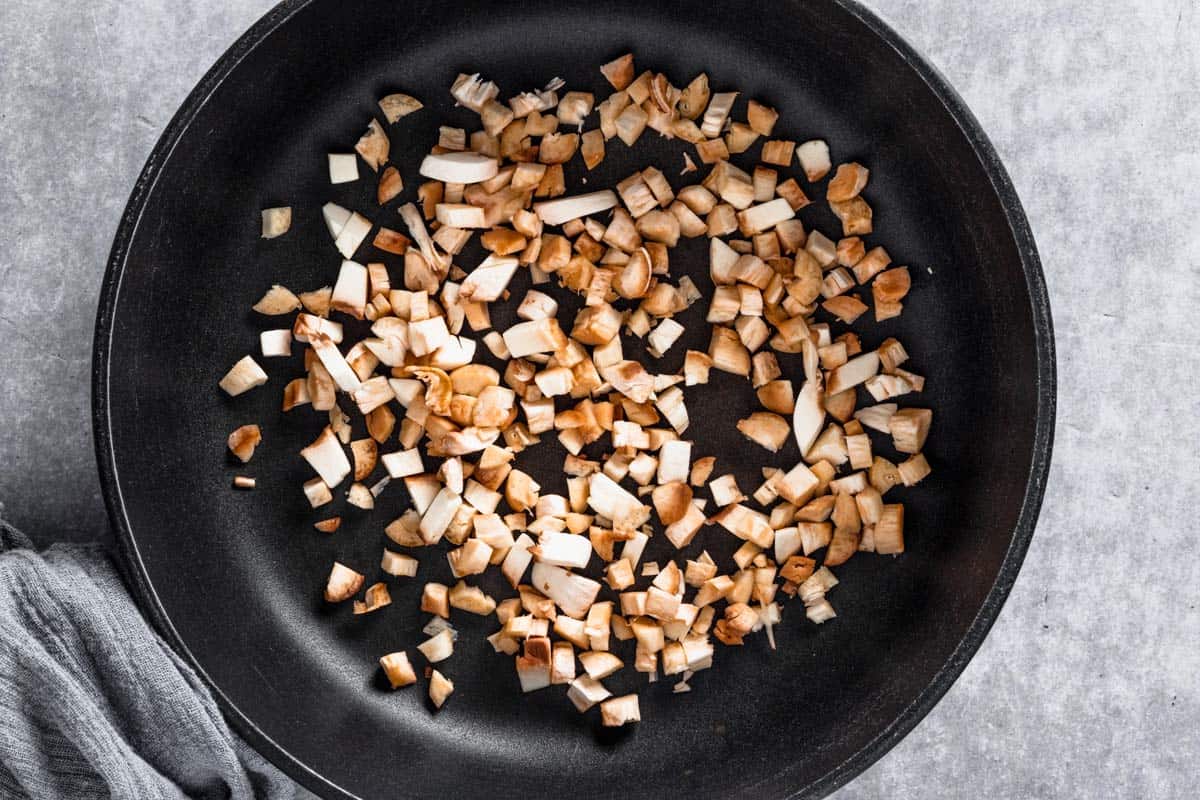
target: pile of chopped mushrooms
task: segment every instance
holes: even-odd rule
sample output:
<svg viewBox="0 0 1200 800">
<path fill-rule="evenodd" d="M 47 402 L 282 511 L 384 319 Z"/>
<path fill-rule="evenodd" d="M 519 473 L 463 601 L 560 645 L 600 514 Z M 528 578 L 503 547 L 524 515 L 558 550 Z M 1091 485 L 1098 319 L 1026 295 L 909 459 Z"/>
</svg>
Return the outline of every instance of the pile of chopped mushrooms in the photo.
<svg viewBox="0 0 1200 800">
<path fill-rule="evenodd" d="M 918 483 L 931 471 L 922 451 L 932 420 L 931 409 L 898 406 L 894 398 L 923 390 L 924 378 L 902 368 L 908 353 L 894 337 L 867 351 L 850 329 L 835 336 L 830 321 L 847 329 L 870 308 L 853 290 L 869 285 L 876 321 L 897 317 L 910 287 L 910 271 L 861 238 L 873 232 L 866 166 L 843 162 L 834 171 L 826 142 L 773 139 L 777 110 L 750 99 L 742 122 L 731 117 L 738 92 L 712 92 L 703 73 L 680 90 L 662 74 L 635 71 L 632 54 L 600 67 L 613 92 L 596 104 L 593 93 L 564 90 L 561 79 L 501 103 L 499 86 L 477 75 L 459 75 L 450 89 L 455 102 L 479 114 L 479 130 L 445 127 L 421 165 L 417 201 L 402 204 L 396 220 L 381 208 L 404 192 L 385 126 L 373 118 L 352 153 L 328 155 L 330 182 L 360 181 L 360 161 L 378 176 L 378 219 L 329 203 L 322 215 L 342 260 L 335 284 L 300 293 L 276 284 L 252 307 L 260 314 L 290 318 L 290 326 L 261 333 L 262 357 L 290 356 L 294 344 L 304 345 L 305 373 L 283 387 L 283 412 L 307 406 L 329 422 L 300 454 L 316 473 L 302 488 L 314 510 L 345 490 L 348 503 L 369 510 L 391 481 L 403 481 L 412 506 L 384 530 L 399 549 L 444 546 L 455 584 L 424 582 L 419 608 L 433 615 L 420 650 L 431 700 L 439 708 L 455 688 L 441 671 L 457 645 L 451 610 L 497 618 L 489 644 L 512 657 L 523 692 L 560 684 L 581 714 L 598 703 L 603 726 L 639 721 L 638 694 L 613 697 L 602 682 L 627 666 L 612 650 L 613 640 L 636 640 L 635 672 L 673 677 L 675 692 L 689 691 L 692 674 L 712 666 L 715 641 L 731 646 L 762 630 L 773 648 L 783 598 L 800 597 L 807 619 L 818 625 L 836 616 L 826 594 L 839 582 L 831 570 L 858 552 L 903 553 L 904 505 L 884 502 L 889 490 Z M 714 456 L 695 453 L 689 439 L 688 388 L 707 383 L 712 369 L 746 378 L 762 409 L 741 420 L 706 419 L 706 425 L 732 425 L 763 450 L 762 483 L 747 497 Z M 562 166 L 578 156 L 590 172 L 616 138 L 632 149 L 647 130 L 684 142 L 682 180 L 707 168 L 704 178 L 677 189 L 651 164 L 609 188 L 567 189 Z M 623 353 L 624 336 L 642 339 L 655 359 L 670 351 L 685 329 L 674 317 L 698 302 L 707 303 L 708 352 L 687 350 L 681 373 L 663 374 Z M 366 615 L 391 603 L 387 581 L 366 584 L 364 573 L 334 562 L 324 597 Z M 548 494 L 522 466 L 521 454 L 551 435 L 564 447 L 567 495 Z M 681 238 L 707 237 L 713 294 L 706 298 L 670 254 Z M 741 542 L 730 563 L 678 555 L 705 526 L 718 526 Z M 825 198 L 843 228 L 835 241 L 798 218 L 824 181 Z M 233 397 L 268 382 L 263 368 L 247 354 L 219 382 Z M 407 650 L 378 659 L 393 688 L 419 680 Z M 414 97 L 393 93 L 378 102 L 388 127 L 424 107 Z M 417 559 L 385 547 L 379 569 L 389 578 L 417 578 Z M 263 438 L 256 424 L 231 433 L 228 448 L 247 463 Z M 281 237 L 292 225 L 290 207 L 262 211 L 262 237 Z M 488 597 L 472 580 L 497 567 L 516 596 Z M 663 563 L 642 562 L 644 547 L 653 536 L 665 536 L 677 555 Z M 487 256 L 469 271 L 453 261 L 477 232 Z M 783 469 L 766 463 L 793 436 L 804 459 Z M 514 302 L 519 323 L 492 330 L 490 308 Z M 578 314 L 561 314 L 552 284 L 584 297 Z M 346 342 L 339 317 L 370 321 L 370 337 Z M 908 458 L 898 465 L 873 452 L 872 430 Z M 729 161 L 761 140 L 760 163 L 749 173 Z M 800 356 L 803 382 L 783 377 L 779 353 Z M 528 270 L 534 288 L 515 298 L 507 289 L 517 270 Z M 368 437 L 353 441 L 348 411 L 363 415 Z M 352 261 L 368 244 L 393 263 Z M 333 534 L 341 522 L 335 515 L 315 522 L 317 530 Z M 502 372 L 482 362 L 480 344 L 505 365 Z M 234 486 L 253 490 L 255 479 L 237 475 Z"/>
</svg>

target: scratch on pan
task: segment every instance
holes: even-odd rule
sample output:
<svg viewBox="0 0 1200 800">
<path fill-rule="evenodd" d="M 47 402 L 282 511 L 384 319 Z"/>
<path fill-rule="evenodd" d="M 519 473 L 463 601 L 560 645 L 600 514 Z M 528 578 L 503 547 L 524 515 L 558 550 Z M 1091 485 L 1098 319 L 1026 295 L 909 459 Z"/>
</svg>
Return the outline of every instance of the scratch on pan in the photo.
<svg viewBox="0 0 1200 800">
<path fill-rule="evenodd" d="M 251 665 L 255 672 L 263 681 L 263 682 L 272 693 L 273 694 L 277 694 L 277 690 L 272 682 L 261 670 L 258 665 L 252 663 Z"/>
</svg>

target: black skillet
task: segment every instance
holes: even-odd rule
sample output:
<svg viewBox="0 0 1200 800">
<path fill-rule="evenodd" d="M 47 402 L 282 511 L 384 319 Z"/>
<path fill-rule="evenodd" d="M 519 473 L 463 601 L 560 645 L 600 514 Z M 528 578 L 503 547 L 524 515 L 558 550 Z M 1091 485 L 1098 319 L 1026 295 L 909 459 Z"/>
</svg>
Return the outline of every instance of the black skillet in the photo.
<svg viewBox="0 0 1200 800">
<path fill-rule="evenodd" d="M 187 99 L 152 154 L 135 189 L 114 245 L 98 314 L 94 367 L 96 441 L 108 507 L 143 606 L 158 628 L 204 675 L 234 726 L 267 756 L 306 786 L 328 797 L 822 796 L 863 770 L 903 737 L 950 687 L 998 615 L 1030 541 L 1046 478 L 1054 417 L 1055 379 L 1050 315 L 1035 246 L 1014 190 L 978 124 L 937 72 L 879 20 L 848 0 L 772 4 L 592 3 L 560 0 L 506 5 L 479 3 L 287 2 L 274 9 L 232 47 Z M 298 486 L 310 473 L 295 453 L 323 424 L 311 411 L 278 412 L 282 384 L 301 370 L 300 358 L 268 361 L 269 386 L 232 400 L 217 391 L 217 379 L 273 325 L 247 308 L 273 281 L 308 289 L 331 281 L 339 261 L 319 216 L 325 200 L 372 211 L 373 181 L 330 187 L 324 154 L 350 149 L 383 94 L 404 89 L 428 105 L 389 131 L 411 197 L 418 157 L 432 144 L 438 122 L 472 123 L 472 115 L 453 106 L 446 87 L 458 72 L 483 70 L 510 94 L 562 76 L 570 87 L 604 91 L 596 66 L 627 50 L 680 85 L 704 69 L 716 90 L 740 89 L 737 118 L 753 96 L 781 109 L 780 138 L 827 138 L 836 158 L 869 164 L 877 241 L 913 271 L 914 288 L 901 319 L 861 325 L 866 347 L 896 335 L 909 347 L 912 369 L 928 377 L 926 392 L 904 400 L 937 410 L 927 453 L 935 474 L 906 492 L 908 551 L 898 558 L 861 554 L 837 571 L 843 583 L 830 596 L 840 616 L 817 629 L 788 605 L 773 653 L 760 635 L 738 650 L 719 649 L 715 669 L 696 675 L 691 694 L 671 695 L 671 679 L 642 689 L 643 723 L 616 733 L 598 730 L 595 711 L 580 717 L 557 688 L 521 697 L 511 662 L 480 641 L 495 622 L 456 617 L 464 637 L 445 670 L 459 688 L 443 712 L 431 714 L 421 688 L 384 692 L 375 659 L 420 640 L 416 582 L 396 586 L 392 607 L 362 619 L 321 602 L 323 579 L 335 557 L 376 577 L 384 524 L 406 506 L 403 487 L 390 487 L 371 516 L 336 504 L 346 521 L 334 536 L 317 533 Z M 753 408 L 746 385 L 721 374 L 690 401 L 697 453 L 713 453 L 750 488 L 766 454 L 737 435 L 732 422 Z M 679 186 L 680 148 L 648 134 L 633 152 L 614 141 L 590 185 L 609 185 L 635 168 L 657 163 Z M 249 421 L 262 424 L 266 440 L 250 466 L 235 469 L 224 451 L 227 432 Z M 295 208 L 293 230 L 280 240 L 259 240 L 258 209 L 281 204 Z M 544 486 L 562 490 L 556 442 L 528 457 Z M 673 266 L 708 287 L 702 247 L 697 241 L 673 254 Z M 685 347 L 705 346 L 700 309 L 683 317 L 690 334 L 663 363 L 675 370 Z M 806 223 L 835 233 L 834 220 L 817 204 L 801 214 Z M 688 551 L 728 554 L 716 532 L 702 534 Z M 433 578 L 446 570 L 441 551 L 422 554 L 422 574 Z M 253 493 L 229 488 L 237 471 L 259 478 Z M 771 463 L 790 466 L 798 457 L 792 444 Z M 630 676 L 611 687 L 624 692 L 641 684 Z M 647 558 L 666 554 L 655 541 Z"/>
</svg>

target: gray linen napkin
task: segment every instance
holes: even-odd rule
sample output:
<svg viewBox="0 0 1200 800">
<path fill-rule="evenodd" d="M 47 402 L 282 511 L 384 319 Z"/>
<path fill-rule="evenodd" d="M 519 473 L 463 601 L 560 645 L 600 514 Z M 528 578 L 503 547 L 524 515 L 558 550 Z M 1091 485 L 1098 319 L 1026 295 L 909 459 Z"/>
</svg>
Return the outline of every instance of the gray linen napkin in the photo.
<svg viewBox="0 0 1200 800">
<path fill-rule="evenodd" d="M 290 798 L 311 797 L 230 731 L 216 704 L 193 670 L 157 636 L 140 614 L 107 554 L 100 548 L 56 545 L 38 554 L 24 536 L 0 520 L 0 798 L 102 798 L 152 800 L 159 798 Z"/>
</svg>

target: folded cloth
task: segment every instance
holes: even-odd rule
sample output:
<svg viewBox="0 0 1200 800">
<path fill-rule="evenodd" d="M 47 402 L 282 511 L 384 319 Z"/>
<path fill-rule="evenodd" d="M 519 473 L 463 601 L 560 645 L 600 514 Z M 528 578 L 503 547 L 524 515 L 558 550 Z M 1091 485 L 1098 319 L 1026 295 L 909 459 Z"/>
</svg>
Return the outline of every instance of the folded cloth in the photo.
<svg viewBox="0 0 1200 800">
<path fill-rule="evenodd" d="M 127 591 L 112 561 L 100 547 L 55 545 L 38 554 L 23 535 L 0 520 L 0 798 L 62 799 L 93 798 L 152 800 L 159 798 L 288 798 L 311 797 L 232 733 L 213 699 L 194 671 L 148 626 Z"/>
</svg>

